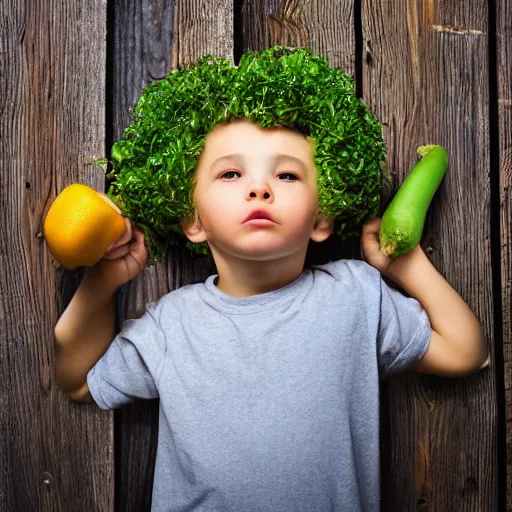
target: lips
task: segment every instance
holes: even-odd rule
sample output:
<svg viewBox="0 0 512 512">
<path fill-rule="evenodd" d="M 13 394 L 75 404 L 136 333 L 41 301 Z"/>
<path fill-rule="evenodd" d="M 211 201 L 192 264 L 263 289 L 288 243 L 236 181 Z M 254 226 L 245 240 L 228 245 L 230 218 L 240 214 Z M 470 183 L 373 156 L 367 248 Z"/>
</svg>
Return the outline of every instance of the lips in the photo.
<svg viewBox="0 0 512 512">
<path fill-rule="evenodd" d="M 254 219 L 266 219 L 271 221 L 274 222 L 273 218 L 271 216 L 268 212 L 265 211 L 260 209 L 261 210 L 255 210 L 249 214 L 247 218 L 243 222 L 247 222 Z"/>
</svg>

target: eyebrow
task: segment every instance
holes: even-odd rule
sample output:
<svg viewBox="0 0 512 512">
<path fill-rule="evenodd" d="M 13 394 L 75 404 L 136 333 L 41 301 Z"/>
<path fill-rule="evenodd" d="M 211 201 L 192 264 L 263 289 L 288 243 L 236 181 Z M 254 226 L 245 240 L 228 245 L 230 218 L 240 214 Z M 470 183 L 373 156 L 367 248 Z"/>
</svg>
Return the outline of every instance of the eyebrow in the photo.
<svg viewBox="0 0 512 512">
<path fill-rule="evenodd" d="M 276 163 L 283 160 L 290 160 L 301 167 L 305 171 L 307 168 L 306 164 L 300 159 L 292 155 L 281 153 L 273 155 L 272 156 L 271 160 Z M 242 161 L 245 157 L 241 154 L 237 153 L 233 153 L 219 157 L 211 164 L 210 169 L 211 171 L 218 164 L 222 161 L 227 160 L 235 160 Z"/>
</svg>

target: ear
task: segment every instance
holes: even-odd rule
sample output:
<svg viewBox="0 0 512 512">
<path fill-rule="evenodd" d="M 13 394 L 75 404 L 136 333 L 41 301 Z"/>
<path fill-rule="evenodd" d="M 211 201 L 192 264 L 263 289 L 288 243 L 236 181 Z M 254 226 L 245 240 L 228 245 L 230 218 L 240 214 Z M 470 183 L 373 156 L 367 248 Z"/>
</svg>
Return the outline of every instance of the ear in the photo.
<svg viewBox="0 0 512 512">
<path fill-rule="evenodd" d="M 313 241 L 318 242 L 322 242 L 331 236 L 333 231 L 333 227 L 334 223 L 332 219 L 323 215 L 319 215 L 316 220 L 315 225 L 311 234 L 310 237 Z"/>
<path fill-rule="evenodd" d="M 180 226 L 187 237 L 192 243 L 198 243 L 202 242 L 206 240 L 206 234 L 203 228 L 201 223 L 196 208 L 194 215 L 189 215 L 191 216 L 185 218 L 180 221 Z"/>
</svg>

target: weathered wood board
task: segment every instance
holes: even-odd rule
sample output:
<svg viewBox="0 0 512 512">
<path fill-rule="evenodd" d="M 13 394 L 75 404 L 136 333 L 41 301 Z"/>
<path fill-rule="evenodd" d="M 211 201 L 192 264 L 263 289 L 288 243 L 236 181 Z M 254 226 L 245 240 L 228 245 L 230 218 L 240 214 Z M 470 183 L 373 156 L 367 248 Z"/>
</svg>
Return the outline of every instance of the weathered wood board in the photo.
<svg viewBox="0 0 512 512">
<path fill-rule="evenodd" d="M 498 105 L 499 153 L 500 170 L 499 179 L 499 202 L 501 283 L 502 319 L 502 327 L 501 331 L 503 342 L 505 408 L 506 420 L 506 463 L 506 475 L 500 475 L 506 482 L 506 506 L 508 512 L 512 511 L 512 26 L 510 22 L 512 18 L 512 5 L 510 1 L 504 0 L 498 0 L 496 4 L 497 98 Z M 497 230 L 497 225 L 492 227 Z"/>
<path fill-rule="evenodd" d="M 243 51 L 259 50 L 276 45 L 303 46 L 308 47 L 314 52 L 327 58 L 331 66 L 339 67 L 349 74 L 354 75 L 355 71 L 355 59 L 354 4 L 353 0 L 340 0 L 332 1 L 312 0 L 306 1 L 302 0 L 293 2 L 288 0 L 254 0 L 243 4 L 241 11 L 241 29 L 244 46 Z"/>
<path fill-rule="evenodd" d="M 383 124 L 389 152 L 388 165 L 399 185 L 417 160 L 415 149 L 423 144 L 442 144 L 450 156 L 449 170 L 431 206 L 423 241 L 423 245 L 436 267 L 468 303 L 483 324 L 486 339 L 493 347 L 493 313 L 490 250 L 489 114 L 487 25 L 488 19 L 487 2 L 441 2 L 433 0 L 399 2 L 395 1 L 362 2 L 363 47 L 363 98 Z M 388 391 L 389 438 L 384 440 L 383 481 L 383 509 L 393 511 L 497 511 L 497 417 L 494 378 L 495 367 L 466 378 L 454 379 L 408 375 L 390 379 Z"/>
<path fill-rule="evenodd" d="M 54 325 L 78 284 L 79 274 L 62 270 L 48 252 L 42 233 L 44 218 L 51 203 L 64 187 L 73 182 L 81 182 L 102 189 L 104 181 L 103 172 L 90 162 L 104 152 L 105 37 L 106 13 L 104 1 L 90 0 L 79 4 L 63 1 L 0 2 L 0 266 L 2 275 L 0 290 L 0 511 L 109 510 L 113 508 L 113 477 L 112 422 L 109 416 L 94 406 L 78 406 L 70 402 L 57 388 L 54 381 Z"/>
</svg>

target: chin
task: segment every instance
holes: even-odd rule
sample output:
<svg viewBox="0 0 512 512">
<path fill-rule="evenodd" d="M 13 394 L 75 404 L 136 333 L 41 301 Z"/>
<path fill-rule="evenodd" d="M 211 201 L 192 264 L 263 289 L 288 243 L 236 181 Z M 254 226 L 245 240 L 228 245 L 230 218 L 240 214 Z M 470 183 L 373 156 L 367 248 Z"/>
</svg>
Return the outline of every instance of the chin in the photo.
<svg viewBox="0 0 512 512">
<path fill-rule="evenodd" d="M 218 247 L 217 249 L 221 252 L 226 253 L 233 257 L 253 261 L 266 261 L 278 259 L 301 253 L 301 246 L 297 247 L 283 246 L 282 244 L 256 243 L 252 242 L 244 245 L 245 246 L 228 246 Z"/>
</svg>

